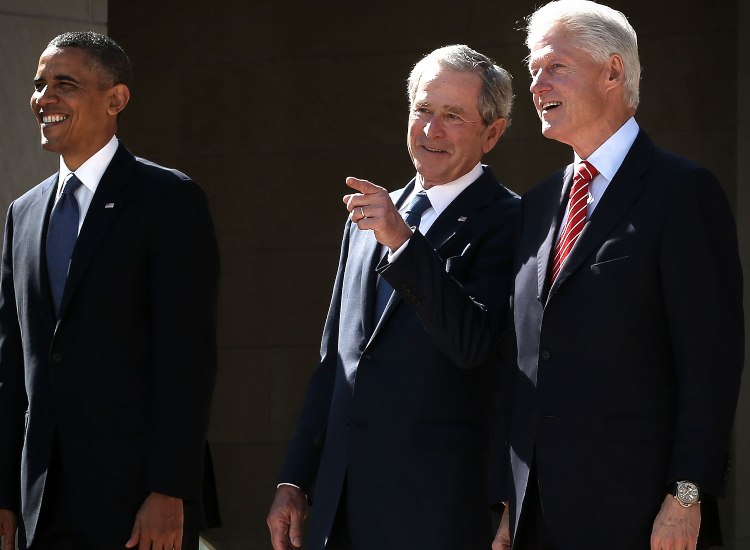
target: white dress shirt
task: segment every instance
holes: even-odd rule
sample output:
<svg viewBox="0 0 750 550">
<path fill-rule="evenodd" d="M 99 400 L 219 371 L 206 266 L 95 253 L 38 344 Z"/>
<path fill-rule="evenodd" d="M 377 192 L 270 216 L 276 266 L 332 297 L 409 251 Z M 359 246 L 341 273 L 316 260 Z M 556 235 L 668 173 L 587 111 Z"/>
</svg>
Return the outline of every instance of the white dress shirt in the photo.
<svg viewBox="0 0 750 550">
<path fill-rule="evenodd" d="M 107 144 L 83 163 L 74 173 L 83 184 L 73 193 L 79 205 L 79 222 L 78 229 L 79 233 L 95 192 L 103 175 L 115 154 L 118 147 L 118 140 L 114 135 Z M 59 200 L 65 180 L 72 172 L 65 164 L 61 155 L 60 160 L 59 178 L 57 186 L 55 201 Z"/>
<path fill-rule="evenodd" d="M 484 173 L 480 162 L 470 172 L 451 182 L 433 186 L 425 190 L 422 184 L 422 176 L 417 174 L 414 188 L 403 203 L 399 211 L 403 218 L 414 196 L 421 191 L 425 191 L 432 205 L 422 214 L 418 230 L 425 235 L 439 215 L 447 208 L 456 197 Z M 388 261 L 393 262 L 406 247 L 411 240 L 407 240 L 398 250 L 389 253 Z"/>
</svg>

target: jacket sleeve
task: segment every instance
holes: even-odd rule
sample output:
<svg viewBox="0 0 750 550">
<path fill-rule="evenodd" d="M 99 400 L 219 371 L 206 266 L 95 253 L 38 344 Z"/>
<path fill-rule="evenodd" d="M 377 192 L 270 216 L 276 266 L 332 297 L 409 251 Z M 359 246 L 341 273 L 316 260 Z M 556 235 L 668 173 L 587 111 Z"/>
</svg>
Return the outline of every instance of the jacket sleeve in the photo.
<svg viewBox="0 0 750 550">
<path fill-rule="evenodd" d="M 201 189 L 192 181 L 184 180 L 175 186 L 150 241 L 149 262 L 151 342 L 151 431 L 145 489 L 195 501 L 200 498 L 205 442 L 216 367 L 216 329 L 219 264 L 218 248 L 206 197 Z"/>
<path fill-rule="evenodd" d="M 276 483 L 291 483 L 301 488 L 307 495 L 311 494 L 317 473 L 325 437 L 327 421 L 336 374 L 338 347 L 338 337 L 343 281 L 348 255 L 351 222 L 347 221 L 345 228 L 338 267 L 331 300 L 325 323 L 321 342 L 320 359 L 312 375 L 294 433 L 290 441 L 285 459 Z"/>
<path fill-rule="evenodd" d="M 666 215 L 661 250 L 660 268 L 668 328 L 671 338 L 678 388 L 673 445 L 667 483 L 683 479 L 693 480 L 709 494 L 723 495 L 731 428 L 737 402 L 744 351 L 744 328 L 742 298 L 742 276 L 738 250 L 737 234 L 731 210 L 719 184 L 710 172 L 696 167 L 681 184 Z"/>
<path fill-rule="evenodd" d="M 24 380 L 24 367 L 21 336 L 15 297 L 13 265 L 13 206 L 11 203 L 6 220 L 5 235 L 0 276 L 0 426 L 2 430 L 2 443 L 0 443 L 0 508 L 17 511 L 20 491 L 20 466 L 25 427 L 24 418 L 27 403 Z"/>
</svg>

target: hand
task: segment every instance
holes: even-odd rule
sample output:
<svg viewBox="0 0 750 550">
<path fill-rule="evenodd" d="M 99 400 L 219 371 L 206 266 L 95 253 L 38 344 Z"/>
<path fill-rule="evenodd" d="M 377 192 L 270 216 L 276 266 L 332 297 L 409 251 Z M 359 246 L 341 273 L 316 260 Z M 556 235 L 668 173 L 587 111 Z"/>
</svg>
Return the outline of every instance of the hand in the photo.
<svg viewBox="0 0 750 550">
<path fill-rule="evenodd" d="M 274 550 L 286 550 L 292 548 L 298 548 L 302 546 L 303 523 L 307 516 L 308 509 L 307 500 L 301 489 L 291 485 L 282 485 L 278 488 L 267 517 L 267 524 L 270 532 L 272 545 Z"/>
<path fill-rule="evenodd" d="M 125 543 L 126 548 L 134 548 L 137 544 L 139 550 L 181 550 L 182 544 L 184 515 L 183 514 L 183 503 L 181 499 L 154 492 L 147 497 L 136 515 L 134 526 L 129 540 Z"/>
<path fill-rule="evenodd" d="M 699 503 L 685 509 L 672 495 L 667 495 L 654 522 L 651 537 L 651 550 L 692 550 L 696 548 L 701 519 Z"/>
<path fill-rule="evenodd" d="M 2 538 L 2 550 L 15 550 L 15 537 L 17 525 L 17 520 L 16 515 L 13 511 L 5 509 L 0 509 L 0 538 Z"/>
<path fill-rule="evenodd" d="M 394 251 L 401 247 L 412 235 L 412 231 L 403 219 L 391 200 L 387 190 L 368 181 L 350 177 L 346 179 L 346 184 L 359 192 L 343 196 L 343 201 L 351 215 L 352 222 L 356 223 L 360 230 L 373 230 L 378 242 Z"/>
<path fill-rule="evenodd" d="M 506 505 L 502 515 L 496 536 L 492 544 L 492 550 L 510 550 L 511 546 L 509 522 L 509 507 Z"/>
</svg>

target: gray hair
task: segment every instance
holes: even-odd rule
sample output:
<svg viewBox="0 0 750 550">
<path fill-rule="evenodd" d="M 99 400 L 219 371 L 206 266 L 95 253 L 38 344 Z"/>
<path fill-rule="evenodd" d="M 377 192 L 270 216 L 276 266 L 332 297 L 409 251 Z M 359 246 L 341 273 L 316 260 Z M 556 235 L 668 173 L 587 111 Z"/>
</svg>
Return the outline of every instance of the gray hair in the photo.
<svg viewBox="0 0 750 550">
<path fill-rule="evenodd" d="M 483 82 L 478 100 L 478 109 L 485 125 L 489 125 L 500 118 L 504 118 L 509 125 L 513 99 L 511 75 L 488 57 L 464 45 L 452 45 L 439 48 L 422 58 L 414 67 L 409 75 L 407 88 L 409 102 L 413 105 L 420 79 L 427 68 L 436 64 L 441 68 L 461 72 L 471 72 L 477 74 Z"/>
<path fill-rule="evenodd" d="M 559 25 L 568 30 L 574 41 L 574 46 L 589 53 L 596 63 L 605 63 L 615 54 L 621 55 L 624 66 L 623 83 L 626 100 L 633 109 L 637 108 L 639 101 L 639 90 L 641 67 L 638 54 L 637 35 L 624 14 L 607 6 L 588 0 L 556 0 L 548 3 L 526 18 L 527 26 L 526 46 L 530 49 L 552 28 Z"/>
</svg>

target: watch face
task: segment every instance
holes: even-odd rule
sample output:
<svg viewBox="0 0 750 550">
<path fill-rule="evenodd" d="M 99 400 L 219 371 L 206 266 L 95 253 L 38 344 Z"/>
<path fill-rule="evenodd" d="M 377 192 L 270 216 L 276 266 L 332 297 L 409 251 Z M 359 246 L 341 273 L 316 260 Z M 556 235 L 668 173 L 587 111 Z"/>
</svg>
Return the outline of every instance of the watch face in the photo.
<svg viewBox="0 0 750 550">
<path fill-rule="evenodd" d="M 679 482 L 677 485 L 676 498 L 684 505 L 690 505 L 698 502 L 699 498 L 699 491 L 697 485 L 691 482 Z"/>
</svg>

